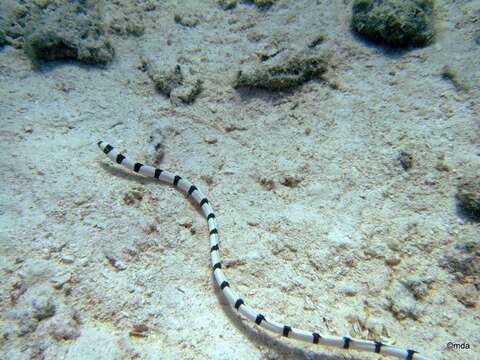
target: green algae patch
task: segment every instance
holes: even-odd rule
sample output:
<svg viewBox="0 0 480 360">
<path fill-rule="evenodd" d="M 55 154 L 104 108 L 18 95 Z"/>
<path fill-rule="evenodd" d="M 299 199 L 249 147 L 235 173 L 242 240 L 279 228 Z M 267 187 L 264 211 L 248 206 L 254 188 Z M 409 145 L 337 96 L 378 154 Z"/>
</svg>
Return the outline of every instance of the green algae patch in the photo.
<svg viewBox="0 0 480 360">
<path fill-rule="evenodd" d="M 175 13 L 174 16 L 174 22 L 185 27 L 193 27 L 197 26 L 200 22 L 200 17 L 197 15 L 193 13 L 187 12 L 183 12 L 185 13 Z"/>
<path fill-rule="evenodd" d="M 433 41 L 434 35 L 434 0 L 354 0 L 353 4 L 352 27 L 355 32 L 376 43 L 384 44 L 393 47 L 399 47 L 424 46 L 429 44 Z"/>
<path fill-rule="evenodd" d="M 480 177 L 475 178 L 466 180 L 459 184 L 456 195 L 459 205 L 465 212 L 473 218 L 480 220 Z"/>
<path fill-rule="evenodd" d="M 328 61 L 328 55 L 325 53 L 320 53 L 309 51 L 302 51 L 291 54 L 288 52 L 282 52 L 275 56 L 257 65 L 247 69 L 241 70 L 237 73 L 234 85 L 235 88 L 259 88 L 269 90 L 285 90 L 297 87 L 307 81 L 320 78 L 327 71 Z"/>
<path fill-rule="evenodd" d="M 115 33 L 122 36 L 128 36 L 132 35 L 135 36 L 139 36 L 143 35 L 145 31 L 145 27 L 140 20 L 133 18 L 133 20 L 130 16 L 124 15 L 115 15 L 108 21 L 107 25 L 111 32 Z"/>
<path fill-rule="evenodd" d="M 29 8 L 18 1 L 10 0 L 0 0 L 0 47 L 6 45 L 11 45 L 16 48 L 23 48 L 23 38 L 26 24 L 29 18 Z"/>
<path fill-rule="evenodd" d="M 26 53 L 35 61 L 66 60 L 64 59 L 75 60 L 88 64 L 104 64 L 112 60 L 114 53 L 112 44 L 106 34 L 98 2 L 90 1 L 75 1 L 61 2 L 57 1 L 47 5 L 43 8 L 34 8 L 31 14 L 31 19 L 26 27 L 24 44 Z"/>
</svg>

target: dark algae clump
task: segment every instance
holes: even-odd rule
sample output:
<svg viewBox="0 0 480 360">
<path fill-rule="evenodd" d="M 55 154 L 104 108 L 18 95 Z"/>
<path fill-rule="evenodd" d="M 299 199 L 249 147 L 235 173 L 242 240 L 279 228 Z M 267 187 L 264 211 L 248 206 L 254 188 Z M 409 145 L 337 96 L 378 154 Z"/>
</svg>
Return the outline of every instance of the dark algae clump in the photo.
<svg viewBox="0 0 480 360">
<path fill-rule="evenodd" d="M 324 53 L 320 54 L 309 51 L 303 51 L 290 54 L 287 51 L 271 58 L 251 68 L 238 71 L 234 86 L 236 88 L 260 88 L 270 90 L 284 90 L 296 87 L 311 79 L 318 78 L 327 71 L 327 66 L 328 62 L 327 57 Z"/>
<path fill-rule="evenodd" d="M 245 0 L 244 3 L 256 5 L 258 9 L 263 10 L 267 10 L 273 5 L 274 5 L 277 0 Z M 218 5 L 224 10 L 229 10 L 233 9 L 238 6 L 237 5 L 237 0 L 217 0 Z"/>
<path fill-rule="evenodd" d="M 460 207 L 468 214 L 473 218 L 480 220 L 480 177 L 473 179 L 465 180 L 458 186 L 456 196 Z"/>
<path fill-rule="evenodd" d="M 434 5 L 434 0 L 354 0 L 353 6 L 352 25 L 353 30 L 368 39 L 376 43 L 384 44 L 393 47 L 399 47 L 422 46 L 428 45 L 434 39 L 434 21 L 433 17 Z"/>
<path fill-rule="evenodd" d="M 113 47 L 108 37 L 106 36 L 99 5 L 93 1 L 69 1 L 65 2 L 54 2 L 43 9 L 37 8 L 32 11 L 31 19 L 26 29 L 25 40 L 25 50 L 32 59 L 45 61 L 66 59 L 75 60 L 89 64 L 103 64 L 112 60 L 114 53 Z"/>
<path fill-rule="evenodd" d="M 4 32 L 0 29 L 0 48 L 7 44 L 6 36 L 5 36 Z"/>
<path fill-rule="evenodd" d="M 267 9 L 273 5 L 276 1 L 277 0 L 255 0 L 253 1 L 258 8 L 263 9 Z"/>
<path fill-rule="evenodd" d="M 229 10 L 234 9 L 237 5 L 237 0 L 218 0 L 217 2 L 220 7 L 224 10 Z"/>
</svg>

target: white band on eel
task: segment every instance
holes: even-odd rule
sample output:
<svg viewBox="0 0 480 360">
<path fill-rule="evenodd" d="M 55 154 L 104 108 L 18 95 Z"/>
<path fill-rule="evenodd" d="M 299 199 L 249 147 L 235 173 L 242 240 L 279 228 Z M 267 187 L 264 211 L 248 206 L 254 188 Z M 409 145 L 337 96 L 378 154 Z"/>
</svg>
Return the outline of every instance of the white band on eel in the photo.
<svg viewBox="0 0 480 360">
<path fill-rule="evenodd" d="M 155 178 L 161 181 L 172 185 L 190 196 L 201 208 L 203 213 L 207 220 L 210 240 L 210 250 L 213 273 L 217 284 L 230 304 L 247 318 L 259 326 L 271 332 L 290 338 L 310 343 L 350 350 L 367 351 L 406 360 L 430 360 L 413 349 L 405 349 L 383 344 L 381 342 L 326 335 L 302 330 L 268 319 L 260 313 L 246 305 L 244 301 L 231 287 L 222 269 L 219 253 L 219 239 L 217 222 L 212 208 L 204 194 L 194 185 L 185 179 L 173 173 L 132 161 L 105 142 L 101 141 L 97 144 L 103 152 L 113 161 L 139 174 Z"/>
</svg>

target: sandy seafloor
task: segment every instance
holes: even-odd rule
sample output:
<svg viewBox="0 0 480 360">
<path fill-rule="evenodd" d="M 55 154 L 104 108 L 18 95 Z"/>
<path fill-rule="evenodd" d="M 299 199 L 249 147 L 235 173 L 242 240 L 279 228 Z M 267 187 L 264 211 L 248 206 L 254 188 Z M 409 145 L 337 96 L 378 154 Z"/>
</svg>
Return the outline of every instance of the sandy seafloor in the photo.
<svg viewBox="0 0 480 360">
<path fill-rule="evenodd" d="M 235 10 L 223 11 L 213 0 L 181 3 L 201 19 L 194 29 L 173 22 L 173 14 L 181 8 L 176 1 L 159 1 L 155 10 L 144 14 L 145 35 L 138 37 L 115 37 L 115 61 L 104 67 L 65 62 L 49 63 L 36 70 L 22 50 L 6 46 L 0 53 L 0 278 L 0 359 L 380 359 L 378 355 L 330 349 L 273 336 L 259 329 L 232 310 L 212 282 L 206 221 L 196 207 L 174 188 L 131 174 L 108 161 L 95 145 L 99 139 L 109 142 L 134 159 L 172 170 L 198 185 L 208 197 L 218 219 L 224 270 L 232 286 L 253 308 L 261 310 L 267 317 L 302 329 L 358 338 L 376 338 L 395 345 L 413 348 L 434 359 L 479 359 L 480 327 L 478 305 L 464 306 L 458 298 L 478 299 L 478 292 L 439 265 L 443 257 L 454 254 L 457 243 L 479 240 L 479 223 L 460 217 L 454 197 L 459 179 L 480 169 L 479 146 L 480 45 L 472 39 L 479 26 L 480 1 L 437 1 L 437 38 L 431 46 L 402 52 L 388 52 L 354 36 L 350 30 L 351 1 L 280 1 L 266 12 L 240 2 Z M 256 62 L 255 52 L 274 47 L 303 45 L 319 34 L 324 34 L 334 54 L 326 81 L 312 81 L 288 92 L 238 91 L 231 87 L 235 74 L 244 64 Z M 147 75 L 139 69 L 142 57 L 159 55 L 178 57 L 204 80 L 204 90 L 192 105 L 176 105 L 156 91 Z M 456 70 L 466 88 L 460 90 L 440 75 L 445 64 Z M 37 304 L 53 304 L 54 312 L 38 323 L 31 318 Z M 407 173 L 397 161 L 401 150 L 412 154 L 415 166 Z M 423 283 L 422 297 L 417 300 L 405 285 L 405 278 Z M 469 343 L 471 350 L 446 351 L 448 341 Z M 164 159 L 158 164 L 152 139 L 163 144 Z M 125 269 L 116 269 L 106 257 L 117 259 Z M 142 337 L 130 334 L 147 326 Z"/>
</svg>

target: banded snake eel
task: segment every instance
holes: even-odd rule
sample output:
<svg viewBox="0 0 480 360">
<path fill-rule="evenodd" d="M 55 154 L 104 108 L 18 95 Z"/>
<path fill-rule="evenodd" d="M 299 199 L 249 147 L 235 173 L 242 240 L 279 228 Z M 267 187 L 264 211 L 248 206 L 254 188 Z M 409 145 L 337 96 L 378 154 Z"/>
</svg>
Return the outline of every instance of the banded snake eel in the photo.
<svg viewBox="0 0 480 360">
<path fill-rule="evenodd" d="M 248 306 L 244 301 L 231 287 L 223 271 L 219 254 L 219 239 L 217 221 L 210 203 L 201 190 L 187 180 L 171 172 L 156 168 L 133 161 L 119 152 L 110 144 L 100 141 L 98 145 L 108 158 L 134 172 L 148 177 L 152 177 L 160 181 L 174 186 L 193 199 L 200 207 L 207 220 L 208 224 L 212 268 L 215 280 L 230 305 L 247 318 L 262 328 L 279 335 L 305 342 L 343 349 L 347 349 L 370 352 L 406 360 L 430 360 L 413 349 L 405 349 L 384 344 L 378 341 L 373 341 L 326 335 L 315 332 L 304 331 L 272 320 Z"/>
</svg>

